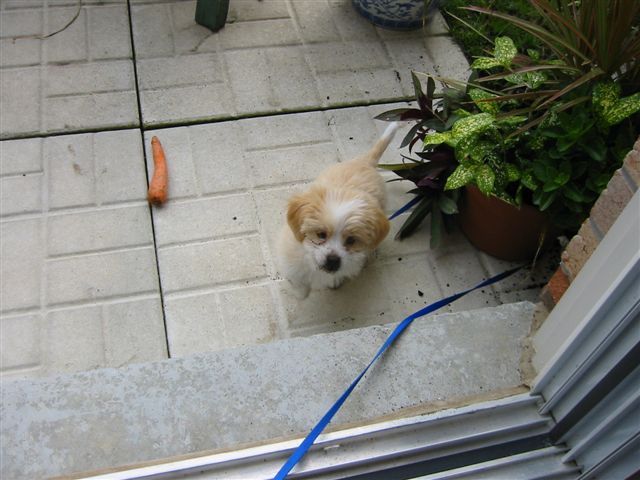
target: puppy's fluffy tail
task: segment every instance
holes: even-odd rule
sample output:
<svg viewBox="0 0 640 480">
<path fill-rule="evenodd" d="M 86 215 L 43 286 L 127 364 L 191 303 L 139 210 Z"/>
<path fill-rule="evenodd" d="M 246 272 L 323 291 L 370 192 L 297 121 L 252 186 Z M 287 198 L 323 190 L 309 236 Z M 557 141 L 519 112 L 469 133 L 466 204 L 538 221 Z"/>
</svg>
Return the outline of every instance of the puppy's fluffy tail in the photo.
<svg viewBox="0 0 640 480">
<path fill-rule="evenodd" d="M 372 148 L 365 156 L 368 163 L 373 166 L 377 166 L 378 163 L 381 157 L 394 137 L 399 125 L 399 122 L 391 122 L 387 127 L 382 135 Z"/>
</svg>

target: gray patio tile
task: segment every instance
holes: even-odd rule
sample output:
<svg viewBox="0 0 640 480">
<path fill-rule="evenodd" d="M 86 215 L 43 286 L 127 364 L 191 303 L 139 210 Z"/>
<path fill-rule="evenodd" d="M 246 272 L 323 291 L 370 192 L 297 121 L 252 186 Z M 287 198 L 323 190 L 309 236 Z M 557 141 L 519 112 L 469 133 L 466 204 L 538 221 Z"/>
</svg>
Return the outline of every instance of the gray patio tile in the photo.
<svg viewBox="0 0 640 480">
<path fill-rule="evenodd" d="M 434 70 L 442 77 L 466 81 L 471 73 L 465 56 L 450 37 L 442 36 L 435 36 L 430 38 L 426 45 L 428 55 L 433 63 Z"/>
<path fill-rule="evenodd" d="M 49 209 L 57 209 L 78 206 L 102 205 L 141 200 L 146 196 L 146 177 L 142 160 L 142 153 L 139 132 L 132 130 L 116 132 L 102 132 L 97 134 L 50 137 L 45 142 L 44 156 L 49 180 L 48 185 Z"/>
<path fill-rule="evenodd" d="M 266 275 L 259 239 L 255 236 L 236 239 L 176 246 L 159 249 L 158 257 L 163 290 L 168 293 L 178 291 L 204 288 L 257 279 Z"/>
<path fill-rule="evenodd" d="M 199 352 L 215 351 L 238 346 L 265 343 L 277 339 L 278 319 L 270 287 L 265 285 L 256 285 L 217 291 L 181 295 L 169 295 L 165 300 L 165 306 L 171 357 L 187 356 Z"/>
<path fill-rule="evenodd" d="M 150 58 L 162 56 L 170 56 L 174 54 L 174 46 L 172 36 L 170 5 L 140 5 L 134 4 L 132 11 L 132 22 L 135 34 L 135 44 L 136 54 L 138 58 Z M 197 28 L 205 37 L 206 29 Z"/>
<path fill-rule="evenodd" d="M 0 100 L 2 107 L 0 114 L 0 138 L 17 134 L 33 134 L 41 131 L 41 113 L 43 106 L 41 100 L 41 71 L 40 67 L 28 67 L 24 68 L 0 68 Z"/>
<path fill-rule="evenodd" d="M 0 308 L 2 312 L 30 309 L 40 306 L 40 297 L 41 267 L 43 258 L 43 247 L 41 239 L 41 221 L 37 219 L 24 219 L 26 220 L 3 223 L 0 229 L 0 259 L 1 257 L 0 268 L 2 283 Z"/>
<path fill-rule="evenodd" d="M 478 253 L 460 232 L 443 236 L 443 246 L 430 252 L 429 261 L 432 269 L 442 289 L 445 296 L 451 295 L 471 287 L 488 278 Z M 453 303 L 449 309 L 451 311 L 462 311 L 498 305 L 501 303 L 494 290 L 491 286 L 469 294 Z"/>
<path fill-rule="evenodd" d="M 122 41 L 130 39 L 130 31 L 128 13 L 126 9 L 126 5 L 122 5 L 121 2 L 112 2 L 120 4 L 105 8 L 93 8 L 88 10 L 88 14 L 87 29 L 89 33 L 88 43 L 89 57 L 94 60 L 121 58 L 131 58 L 131 52 L 130 42 Z"/>
<path fill-rule="evenodd" d="M 249 21 L 273 19 L 286 18 L 290 17 L 286 2 L 280 1 L 273 1 L 269 2 L 259 1 L 238 1 L 230 2 L 227 22 L 230 23 L 241 21 Z"/>
<path fill-rule="evenodd" d="M 76 309 L 51 312 L 46 316 L 47 330 L 46 335 L 49 341 L 47 348 L 47 358 L 54 365 L 64 365 L 65 369 L 74 371 L 94 369 L 106 364 L 104 352 L 101 311 L 99 306 L 89 306 Z"/>
<path fill-rule="evenodd" d="M 6 178 L 0 178 L 0 215 L 7 215 L 38 212 L 41 208 L 41 191 L 42 175 L 38 173 L 21 176 L 14 176 Z M 21 199 L 17 203 L 15 199 Z"/>
<path fill-rule="evenodd" d="M 105 208 L 75 213 L 68 213 L 57 215 L 50 215 L 48 221 L 49 236 L 48 241 L 48 254 L 56 256 L 70 254 L 77 252 L 89 252 L 145 245 L 149 245 L 152 241 L 151 232 L 148 227 L 148 219 L 149 213 L 147 205 L 131 206 L 132 207 Z"/>
<path fill-rule="evenodd" d="M 224 337 L 225 333 L 224 326 L 218 307 L 218 293 L 209 292 L 175 298 L 167 297 L 164 303 L 167 328 L 167 337 L 169 344 L 169 350 L 172 357 L 186 356 L 193 353 L 221 350 L 225 347 Z"/>
<path fill-rule="evenodd" d="M 145 362 L 166 358 L 166 346 L 164 338 L 156 334 L 158 327 L 157 319 L 162 316 L 160 300 L 156 297 L 102 305 L 52 311 L 46 316 L 45 332 L 48 342 L 45 348 L 47 360 L 59 371 L 87 370 L 106 366 L 119 367 L 129 364 Z"/>
<path fill-rule="evenodd" d="M 253 184 L 258 187 L 264 187 L 288 183 L 301 182 L 312 179 L 328 166 L 338 161 L 338 156 L 334 146 L 330 144 L 315 144 L 309 145 L 297 146 L 275 150 L 267 150 L 247 152 L 245 157 L 250 167 L 253 178 Z"/>
<path fill-rule="evenodd" d="M 132 15 L 136 56 L 141 74 L 141 95 L 144 123 L 149 126 L 296 110 L 402 98 L 413 94 L 409 72 L 410 67 L 433 72 L 433 62 L 426 49 L 426 43 L 432 40 L 415 33 L 391 34 L 383 33 L 357 14 L 348 1 L 273 0 L 269 2 L 246 1 L 231 3 L 228 22 L 224 28 L 214 33 L 195 23 L 195 0 L 175 1 L 133 1 Z M 149 78 L 159 78 L 151 72 L 161 68 L 164 61 L 170 79 L 180 69 L 175 81 L 149 83 Z M 436 58 L 445 54 L 434 50 Z"/>
<path fill-rule="evenodd" d="M 192 241 L 202 241 L 212 238 L 248 234 L 257 232 L 258 227 L 254 201 L 248 193 L 220 197 L 204 198 L 175 203 L 170 210 L 162 208 L 155 210 L 154 219 L 157 231 L 156 240 L 158 245 L 162 246 Z"/>
<path fill-rule="evenodd" d="M 146 117 L 150 123 L 159 124 L 170 123 L 173 118 L 180 118 L 184 120 L 207 119 L 215 119 L 232 115 L 232 104 L 227 92 L 221 83 L 210 85 L 200 85 L 172 87 L 169 91 L 165 89 L 148 90 L 140 92 L 141 105 L 146 113 Z"/>
<path fill-rule="evenodd" d="M 264 190 L 254 192 L 257 207 L 258 217 L 266 220 L 261 222 L 261 234 L 266 242 L 269 252 L 276 252 L 276 242 L 281 229 L 284 224 L 286 207 L 288 199 L 295 193 L 302 191 L 303 187 L 299 184 L 276 188 L 271 188 Z"/>
<path fill-rule="evenodd" d="M 391 66 L 391 62 L 385 51 L 383 45 L 364 41 L 349 41 L 347 42 L 334 42 L 308 45 L 305 50 L 310 62 L 313 66 L 316 72 L 331 72 L 347 70 L 352 71 L 364 68 L 382 68 Z"/>
<path fill-rule="evenodd" d="M 255 21 L 232 23 L 225 26 L 219 33 L 219 38 L 222 48 L 227 49 L 258 48 L 262 48 L 284 45 L 291 45 L 300 44 L 301 42 L 295 30 L 295 23 L 289 18 L 282 18 L 280 19 L 266 19 L 260 22 Z"/>
<path fill-rule="evenodd" d="M 166 358 L 166 346 L 149 207 L 145 204 L 146 179 L 139 131 L 123 131 L 6 141 L 0 142 L 0 181 L 2 185 L 2 212 L 0 216 L 0 274 L 2 278 L 0 305 L 0 328 L 3 350 L 0 374 L 3 378 L 47 375 L 53 372 L 78 370 Z"/>
<path fill-rule="evenodd" d="M 306 0 L 292 0 L 291 2 L 297 18 L 297 24 L 302 38 L 305 43 L 327 42 L 340 38 L 340 34 L 330 12 L 329 2 L 321 1 L 310 2 Z"/>
<path fill-rule="evenodd" d="M 0 363 L 3 369 L 10 369 L 35 367 L 41 363 L 41 340 L 42 334 L 41 319 L 40 315 L 20 315 L 18 316 L 7 317 L 2 319 L 2 334 L 0 337 Z M 20 338 L 20 342 L 15 340 Z"/>
<path fill-rule="evenodd" d="M 73 95 L 61 97 L 46 98 L 45 105 L 46 114 L 43 122 L 47 131 L 54 132 L 85 129 L 89 125 L 93 126 L 97 124 L 102 127 L 134 126 L 137 113 L 135 92 L 94 93 L 83 95 Z"/>
<path fill-rule="evenodd" d="M 214 83 L 222 81 L 222 75 L 217 53 L 168 58 L 154 58 L 139 60 L 138 65 L 139 82 L 142 88 L 150 90 L 167 87 L 185 86 L 202 83 Z"/>
<path fill-rule="evenodd" d="M 225 323 L 225 346 L 229 347 L 265 343 L 277 339 L 278 318 L 274 301 L 274 295 L 270 286 L 255 286 L 220 292 L 220 303 L 221 313 Z"/>
<path fill-rule="evenodd" d="M 82 61 L 87 59 L 89 47 L 87 41 L 88 33 L 86 29 L 87 21 L 87 8 L 81 9 L 81 11 L 76 21 L 72 23 L 61 33 L 46 39 L 44 46 L 44 50 L 47 60 L 52 63 Z M 72 19 L 76 12 L 75 7 L 60 7 L 62 8 L 48 9 L 46 16 L 48 19 L 48 26 L 47 33 L 55 31 L 63 27 Z"/>
<path fill-rule="evenodd" d="M 0 160 L 0 176 L 11 175 L 37 173 L 42 172 L 42 155 L 41 153 L 42 143 L 40 139 L 6 141 L 0 142 L 0 156 L 5 160 Z"/>
<path fill-rule="evenodd" d="M 329 122 L 322 112 L 313 112 L 291 115 L 284 115 L 267 118 L 246 119 L 238 123 L 244 134 L 243 142 L 247 150 L 258 150 L 275 149 L 298 144 L 321 143 L 333 140 L 329 126 Z"/>
<path fill-rule="evenodd" d="M 238 114 L 256 112 L 282 111 L 288 109 L 317 106 L 320 102 L 316 88 L 314 78 L 304 58 L 302 47 L 294 46 L 289 47 L 237 50 L 225 52 L 225 61 L 229 78 L 230 90 L 233 94 L 235 109 Z"/>
<path fill-rule="evenodd" d="M 341 37 L 345 40 L 360 40 L 364 41 L 373 40 L 378 40 L 378 35 L 377 30 L 372 23 L 363 18 L 360 14 L 356 12 L 349 1 L 335 0 L 329 0 L 330 10 L 329 14 L 335 22 Z"/>
<path fill-rule="evenodd" d="M 0 67 L 15 67 L 39 65 L 41 56 L 40 42 L 35 39 L 23 39 L 18 42 L 11 39 L 4 38 L 0 38 Z"/>
<path fill-rule="evenodd" d="M 120 61 L 66 65 L 62 66 L 56 65 L 51 66 L 48 71 L 46 89 L 48 96 L 57 96 L 70 95 L 74 93 L 87 93 L 111 90 L 130 90 L 134 88 L 131 62 L 124 60 Z"/>
<path fill-rule="evenodd" d="M 103 305 L 104 352 L 107 365 L 119 367 L 133 363 L 138 363 L 162 359 L 167 357 L 166 341 L 161 320 L 163 315 L 161 301 L 156 293 L 146 298 L 121 301 Z"/>
<path fill-rule="evenodd" d="M 2 15 L 0 70 L 2 113 L 0 125 L 0 138 L 107 127 L 136 126 L 138 122 L 127 5 L 125 0 L 105 2 L 83 2 L 78 18 L 62 31 L 48 38 L 39 38 L 65 26 L 77 13 L 77 2 L 59 2 L 39 0 L 14 2 L 4 1 L 0 4 Z"/>
</svg>

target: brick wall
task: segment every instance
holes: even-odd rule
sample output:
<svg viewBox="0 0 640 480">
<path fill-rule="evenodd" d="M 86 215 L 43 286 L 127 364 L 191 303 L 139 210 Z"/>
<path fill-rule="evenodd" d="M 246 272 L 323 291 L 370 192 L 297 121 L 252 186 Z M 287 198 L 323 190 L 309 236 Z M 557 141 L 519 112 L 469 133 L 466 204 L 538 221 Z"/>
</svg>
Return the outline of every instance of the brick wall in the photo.
<svg viewBox="0 0 640 480">
<path fill-rule="evenodd" d="M 542 290 L 541 299 L 549 310 L 554 307 L 585 264 L 589 258 L 632 197 L 640 185 L 640 137 L 633 148 L 625 158 L 623 166 L 615 172 L 608 185 L 594 205 L 590 213 L 590 217 L 585 221 L 578 232 L 570 241 L 562 255 L 560 266 L 548 283 Z"/>
</svg>

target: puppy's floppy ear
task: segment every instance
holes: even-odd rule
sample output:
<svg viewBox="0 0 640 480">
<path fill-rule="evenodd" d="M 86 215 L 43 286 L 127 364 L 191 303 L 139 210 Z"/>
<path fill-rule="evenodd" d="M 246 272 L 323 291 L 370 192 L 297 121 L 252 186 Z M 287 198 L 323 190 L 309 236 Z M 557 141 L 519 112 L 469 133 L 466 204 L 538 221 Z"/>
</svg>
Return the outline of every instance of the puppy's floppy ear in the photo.
<svg viewBox="0 0 640 480">
<path fill-rule="evenodd" d="M 296 239 L 301 243 L 304 239 L 304 235 L 301 231 L 301 229 L 309 202 L 308 196 L 304 194 L 296 194 L 288 201 L 287 220 L 288 224 L 292 231 Z"/>
<path fill-rule="evenodd" d="M 287 218 L 288 223 L 296 239 L 301 242 L 304 240 L 305 236 L 302 230 L 305 222 L 313 221 L 317 221 L 320 216 L 326 193 L 326 188 L 318 186 L 312 186 L 309 190 L 293 196 L 289 201 L 288 205 Z"/>
<path fill-rule="evenodd" d="M 374 218 L 374 228 L 375 232 L 373 248 L 376 248 L 386 237 L 389 232 L 390 228 L 390 223 L 387 217 L 382 209 L 376 207 Z"/>
</svg>

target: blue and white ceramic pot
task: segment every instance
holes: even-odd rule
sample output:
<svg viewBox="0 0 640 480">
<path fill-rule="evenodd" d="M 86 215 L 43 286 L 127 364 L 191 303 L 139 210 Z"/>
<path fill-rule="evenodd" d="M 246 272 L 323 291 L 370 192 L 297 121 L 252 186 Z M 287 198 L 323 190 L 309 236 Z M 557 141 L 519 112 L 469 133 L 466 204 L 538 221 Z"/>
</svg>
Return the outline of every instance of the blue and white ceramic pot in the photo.
<svg viewBox="0 0 640 480">
<path fill-rule="evenodd" d="M 407 30 L 420 28 L 422 26 L 425 2 L 424 0 L 352 0 L 355 9 L 363 16 L 376 25 L 384 28 L 400 30 Z"/>
</svg>

